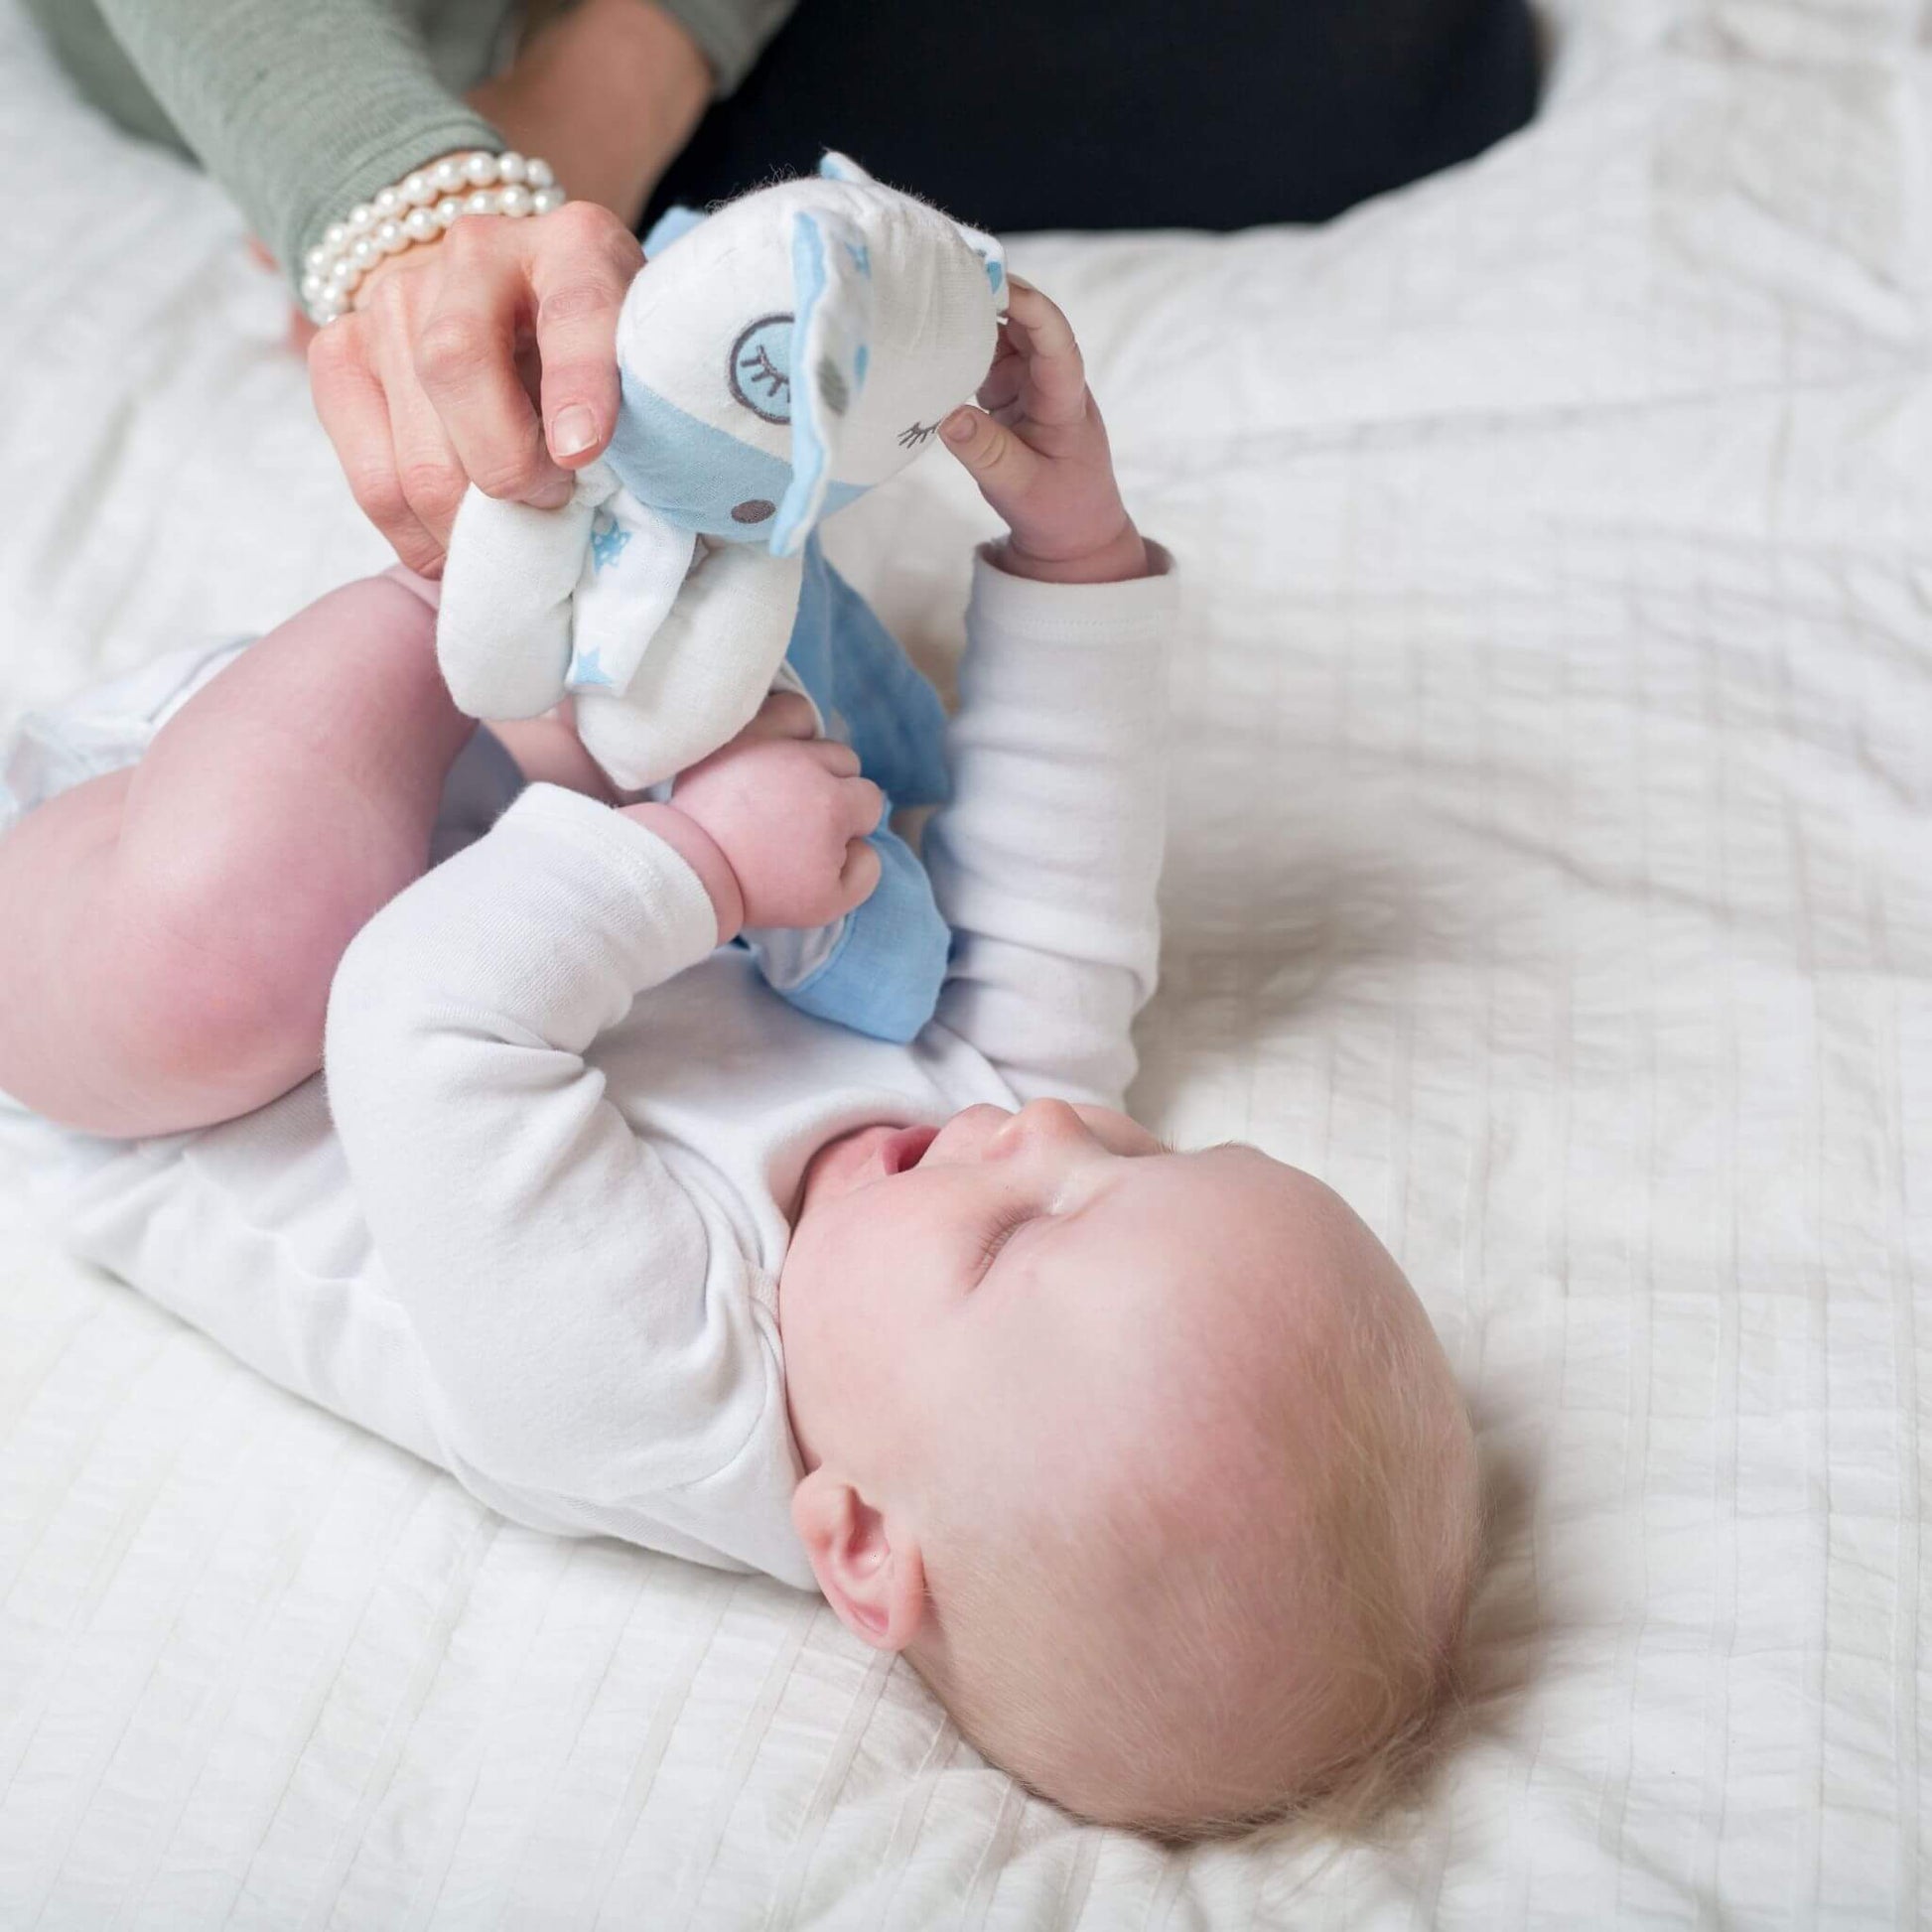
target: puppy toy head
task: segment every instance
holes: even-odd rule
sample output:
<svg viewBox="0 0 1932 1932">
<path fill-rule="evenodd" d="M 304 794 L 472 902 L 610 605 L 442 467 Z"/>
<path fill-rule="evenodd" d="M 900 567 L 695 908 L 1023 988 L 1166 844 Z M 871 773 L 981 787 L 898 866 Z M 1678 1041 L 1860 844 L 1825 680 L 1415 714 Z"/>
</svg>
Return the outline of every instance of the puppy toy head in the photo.
<svg viewBox="0 0 1932 1932">
<path fill-rule="evenodd" d="M 907 195 L 879 184 L 843 156 L 827 154 L 817 176 L 754 192 L 705 216 L 673 209 L 647 237 L 648 261 L 627 294 L 617 333 L 623 405 L 606 461 L 630 494 L 674 524 L 717 540 L 764 543 L 775 556 L 797 553 L 820 518 L 901 470 L 935 434 L 942 417 L 974 391 L 990 366 L 1005 301 L 1005 262 L 998 243 Z"/>
</svg>

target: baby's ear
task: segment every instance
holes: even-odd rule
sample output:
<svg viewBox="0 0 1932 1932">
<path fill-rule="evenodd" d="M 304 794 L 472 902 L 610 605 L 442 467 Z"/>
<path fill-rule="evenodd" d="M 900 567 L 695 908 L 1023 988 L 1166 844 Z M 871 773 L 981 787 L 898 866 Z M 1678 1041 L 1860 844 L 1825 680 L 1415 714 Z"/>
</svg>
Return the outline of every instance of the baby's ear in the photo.
<svg viewBox="0 0 1932 1932">
<path fill-rule="evenodd" d="M 818 520 L 842 445 L 845 428 L 867 376 L 873 333 L 874 297 L 871 255 L 864 232 L 853 221 L 830 211 L 799 211 L 793 215 L 791 244 L 794 302 L 790 341 L 792 481 L 780 504 L 768 542 L 773 555 L 796 554 Z"/>
<path fill-rule="evenodd" d="M 918 1632 L 926 1598 L 922 1560 L 916 1542 L 864 1499 L 856 1489 L 822 1465 L 802 1479 L 793 1494 L 791 1510 L 794 1527 L 806 1551 L 821 1591 L 845 1625 L 868 1644 L 894 1652 L 904 1649 Z"/>
</svg>

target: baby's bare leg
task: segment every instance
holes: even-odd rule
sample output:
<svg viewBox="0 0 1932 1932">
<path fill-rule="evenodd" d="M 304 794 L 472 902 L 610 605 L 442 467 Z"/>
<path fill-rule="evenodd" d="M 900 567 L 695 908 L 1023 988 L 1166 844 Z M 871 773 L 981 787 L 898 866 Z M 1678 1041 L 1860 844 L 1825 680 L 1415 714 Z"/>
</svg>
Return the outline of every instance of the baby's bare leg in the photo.
<svg viewBox="0 0 1932 1932">
<path fill-rule="evenodd" d="M 332 973 L 349 940 L 378 907 L 423 871 L 444 779 L 475 726 L 452 706 L 435 665 L 433 610 L 398 575 L 360 581 L 323 598 L 238 657 L 165 725 L 138 766 L 81 784 L 28 814 L 0 845 L 0 1088 L 46 1116 L 99 1134 L 134 1137 L 204 1126 L 262 1106 L 318 1069 Z"/>
</svg>

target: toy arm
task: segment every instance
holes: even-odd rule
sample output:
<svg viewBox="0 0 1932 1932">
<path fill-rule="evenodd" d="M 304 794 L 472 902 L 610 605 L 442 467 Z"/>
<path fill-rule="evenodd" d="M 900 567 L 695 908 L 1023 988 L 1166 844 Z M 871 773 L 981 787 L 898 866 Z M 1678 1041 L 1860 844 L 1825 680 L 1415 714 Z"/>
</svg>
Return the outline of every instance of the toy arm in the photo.
<svg viewBox="0 0 1932 1932">
<path fill-rule="evenodd" d="M 563 698 L 572 637 L 572 602 L 589 544 L 592 518 L 597 506 L 617 489 L 615 479 L 599 464 L 580 474 L 574 497 L 560 509 L 546 510 L 488 497 L 473 485 L 467 492 L 454 527 L 443 579 L 438 628 L 438 661 L 455 703 L 466 714 L 487 720 L 537 717 Z"/>
<path fill-rule="evenodd" d="M 797 609 L 801 579 L 799 560 L 775 558 L 750 545 L 701 546 L 698 560 L 622 691 L 580 690 L 575 700 L 577 730 L 585 748 L 620 787 L 635 791 L 673 776 L 733 738 L 756 715 L 783 658 Z M 597 649 L 595 601 L 583 600 L 579 616 L 579 651 Z"/>
</svg>

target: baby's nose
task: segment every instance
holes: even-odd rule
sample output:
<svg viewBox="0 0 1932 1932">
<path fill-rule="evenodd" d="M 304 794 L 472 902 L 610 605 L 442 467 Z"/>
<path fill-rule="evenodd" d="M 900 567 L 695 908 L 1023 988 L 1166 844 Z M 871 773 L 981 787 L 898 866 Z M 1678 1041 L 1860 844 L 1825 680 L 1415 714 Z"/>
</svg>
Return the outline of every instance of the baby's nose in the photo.
<svg viewBox="0 0 1932 1932">
<path fill-rule="evenodd" d="M 1091 1132 L 1078 1112 L 1070 1103 L 1057 1099 L 1041 1099 L 1027 1104 L 1012 1119 L 1002 1133 L 1020 1145 L 1092 1140 Z"/>
</svg>

